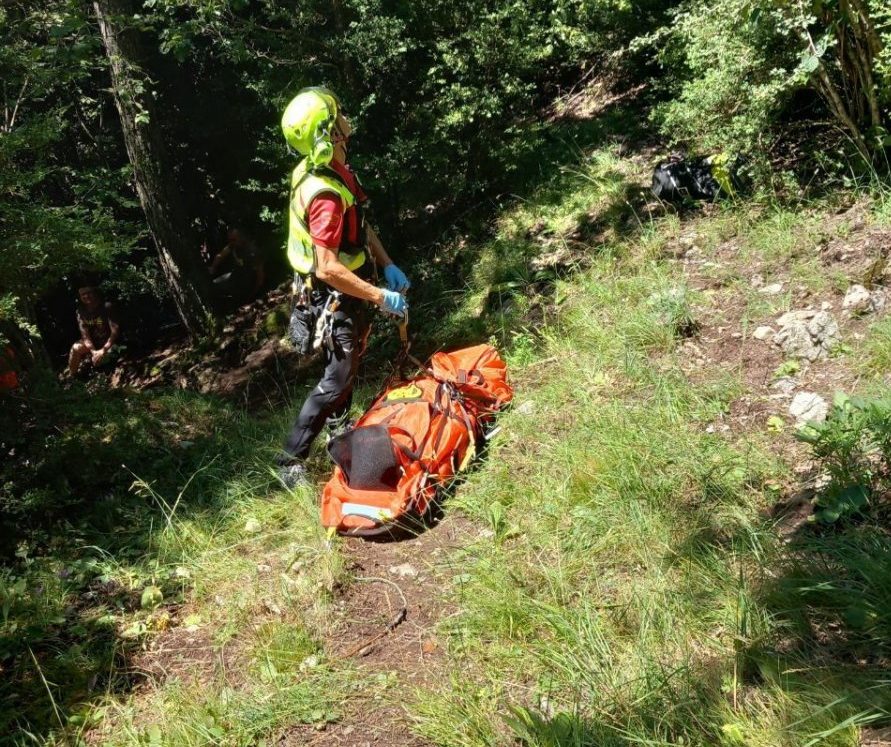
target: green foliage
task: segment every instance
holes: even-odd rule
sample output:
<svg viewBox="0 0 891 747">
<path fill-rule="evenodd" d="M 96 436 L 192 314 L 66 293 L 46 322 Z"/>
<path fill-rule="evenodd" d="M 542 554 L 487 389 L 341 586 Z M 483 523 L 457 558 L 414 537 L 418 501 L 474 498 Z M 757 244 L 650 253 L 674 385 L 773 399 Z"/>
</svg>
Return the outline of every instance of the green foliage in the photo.
<svg viewBox="0 0 891 747">
<path fill-rule="evenodd" d="M 810 445 L 814 456 L 826 472 L 829 482 L 819 493 L 815 518 L 821 522 L 831 524 L 844 517 L 861 512 L 867 505 L 871 496 L 891 490 L 891 397 L 868 399 L 838 393 L 825 423 L 809 423 L 797 433 L 798 439 Z"/>
<path fill-rule="evenodd" d="M 711 0 L 707 2 L 685 2 L 674 12 L 671 23 L 643 41 L 658 45 L 657 59 L 666 74 L 662 84 L 669 98 L 655 109 L 654 117 L 671 141 L 692 143 L 705 150 L 746 152 L 756 157 L 768 151 L 782 135 L 787 118 L 801 116 L 790 110 L 794 95 L 807 87 L 819 93 L 831 118 L 860 151 L 881 151 L 891 96 L 887 57 L 890 38 L 887 22 L 887 5 L 879 0 L 858 4 L 831 2 L 776 3 L 771 0 Z M 877 109 L 871 108 L 873 92 Z M 861 5 L 865 16 L 856 10 Z"/>
<path fill-rule="evenodd" d="M 130 170 L 119 160 L 122 152 L 119 133 L 105 124 L 115 115 L 109 97 L 101 92 L 104 85 L 101 46 L 82 5 L 64 0 L 32 6 L 10 4 L 0 14 L 0 68 L 3 72 L 3 117 L 0 123 L 0 298 L 4 317 L 20 323 L 33 320 L 25 310 L 61 279 L 81 272 L 110 267 L 116 259 L 131 249 L 139 230 L 128 220 L 136 203 L 129 189 Z"/>
<path fill-rule="evenodd" d="M 707 151 L 756 152 L 766 146 L 783 105 L 796 85 L 797 48 L 792 29 L 786 24 L 784 11 L 770 2 L 752 4 L 749 0 L 716 0 L 709 3 L 686 3 L 675 13 L 671 26 L 664 29 L 654 38 L 667 42 L 658 55 L 659 64 L 667 73 L 669 99 L 655 109 L 654 116 L 664 133 L 674 142 L 692 141 Z"/>
<path fill-rule="evenodd" d="M 655 292 L 648 300 L 648 304 L 655 314 L 658 322 L 666 327 L 671 336 L 680 338 L 692 336 L 698 328 L 693 309 L 690 289 L 685 285 L 678 285 Z"/>
</svg>

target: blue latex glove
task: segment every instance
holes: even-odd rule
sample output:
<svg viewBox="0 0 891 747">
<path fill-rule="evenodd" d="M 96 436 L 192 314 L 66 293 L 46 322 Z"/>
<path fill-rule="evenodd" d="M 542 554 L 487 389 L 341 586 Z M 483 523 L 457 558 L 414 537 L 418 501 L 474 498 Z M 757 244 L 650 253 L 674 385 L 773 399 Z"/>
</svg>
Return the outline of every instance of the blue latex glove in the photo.
<svg viewBox="0 0 891 747">
<path fill-rule="evenodd" d="M 384 276 L 389 290 L 399 292 L 406 290 L 410 287 L 410 283 L 408 279 L 398 266 L 391 264 L 384 268 Z"/>
<path fill-rule="evenodd" d="M 383 290 L 383 300 L 381 307 L 384 312 L 398 316 L 402 316 L 407 310 L 408 306 L 405 297 L 395 291 L 387 290 Z"/>
</svg>

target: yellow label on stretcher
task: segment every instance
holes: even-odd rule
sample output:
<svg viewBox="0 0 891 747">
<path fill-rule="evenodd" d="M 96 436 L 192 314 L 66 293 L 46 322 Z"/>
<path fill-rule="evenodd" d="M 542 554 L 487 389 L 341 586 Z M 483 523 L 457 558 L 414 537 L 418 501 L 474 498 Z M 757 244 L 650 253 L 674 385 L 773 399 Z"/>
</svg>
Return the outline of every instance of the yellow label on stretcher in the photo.
<svg viewBox="0 0 891 747">
<path fill-rule="evenodd" d="M 416 399 L 422 397 L 422 392 L 420 388 L 413 384 L 410 384 L 405 386 L 393 389 L 386 396 L 385 401 L 389 402 L 412 399 Z"/>
</svg>

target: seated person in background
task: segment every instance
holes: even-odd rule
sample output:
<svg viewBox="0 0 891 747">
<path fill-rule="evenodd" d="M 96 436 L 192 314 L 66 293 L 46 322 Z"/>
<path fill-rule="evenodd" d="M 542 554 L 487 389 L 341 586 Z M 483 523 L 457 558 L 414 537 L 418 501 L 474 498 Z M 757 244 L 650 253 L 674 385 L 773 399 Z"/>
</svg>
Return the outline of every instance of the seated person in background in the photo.
<svg viewBox="0 0 891 747">
<path fill-rule="evenodd" d="M 77 375 L 83 366 L 92 366 L 97 368 L 110 363 L 117 357 L 113 346 L 120 341 L 121 332 L 114 306 L 109 302 L 104 302 L 97 288 L 92 286 L 78 288 L 77 322 L 81 333 L 81 339 L 72 346 L 69 357 L 69 371 L 72 376 Z"/>
<path fill-rule="evenodd" d="M 210 266 L 210 273 L 214 280 L 214 286 L 221 298 L 240 303 L 254 298 L 265 282 L 266 278 L 263 258 L 256 244 L 247 233 L 233 226 L 227 233 L 227 243 L 214 258 Z"/>
</svg>

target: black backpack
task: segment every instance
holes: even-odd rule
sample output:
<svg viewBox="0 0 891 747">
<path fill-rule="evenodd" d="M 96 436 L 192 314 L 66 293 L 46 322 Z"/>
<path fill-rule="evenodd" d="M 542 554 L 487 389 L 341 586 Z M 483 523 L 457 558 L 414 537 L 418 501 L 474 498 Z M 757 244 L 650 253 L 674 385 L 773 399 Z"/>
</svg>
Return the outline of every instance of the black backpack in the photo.
<svg viewBox="0 0 891 747">
<path fill-rule="evenodd" d="M 736 157 L 731 164 L 727 157 L 722 155 L 698 157 L 687 159 L 679 155 L 673 155 L 667 160 L 660 162 L 654 169 L 651 189 L 654 195 L 661 200 L 676 203 L 682 202 L 686 199 L 714 201 L 719 197 L 735 196 L 738 188 L 737 173 L 740 159 Z"/>
</svg>

